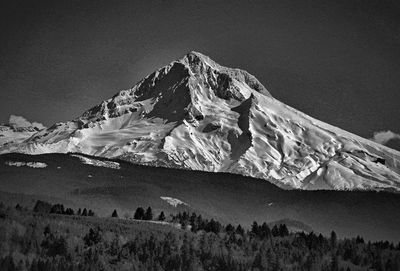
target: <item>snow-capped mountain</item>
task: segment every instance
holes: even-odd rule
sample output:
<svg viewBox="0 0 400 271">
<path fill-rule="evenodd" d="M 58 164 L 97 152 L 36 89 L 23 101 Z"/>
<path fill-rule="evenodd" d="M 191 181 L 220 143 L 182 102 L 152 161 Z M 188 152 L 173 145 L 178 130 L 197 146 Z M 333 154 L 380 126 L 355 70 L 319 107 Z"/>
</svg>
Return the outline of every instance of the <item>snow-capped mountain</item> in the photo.
<svg viewBox="0 0 400 271">
<path fill-rule="evenodd" d="M 111 158 L 119 158 L 137 163 L 206 171 L 238 173 L 267 180 L 283 188 L 318 189 L 359 189 L 400 191 L 400 152 L 391 149 L 312 118 L 276 100 L 256 78 L 245 71 L 221 66 L 206 56 L 196 52 L 192 52 L 148 76 L 130 89 L 121 91 L 111 98 L 90 109 L 74 120 L 64 123 L 58 123 L 33 135 L 22 143 L 2 145 L 0 153 L 19 152 L 34 154 L 56 152 L 75 152 Z"/>
</svg>

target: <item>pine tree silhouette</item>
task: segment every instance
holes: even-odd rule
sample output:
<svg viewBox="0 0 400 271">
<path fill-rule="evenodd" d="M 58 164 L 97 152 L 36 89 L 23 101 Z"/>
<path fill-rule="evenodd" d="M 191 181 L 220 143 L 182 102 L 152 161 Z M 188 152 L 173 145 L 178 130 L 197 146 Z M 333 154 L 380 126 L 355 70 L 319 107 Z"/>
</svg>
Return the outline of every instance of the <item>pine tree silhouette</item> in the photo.
<svg viewBox="0 0 400 271">
<path fill-rule="evenodd" d="M 151 220 L 153 219 L 153 215 L 151 207 L 148 207 L 144 216 L 144 220 Z"/>
<path fill-rule="evenodd" d="M 87 210 L 85 207 L 82 212 L 82 216 L 87 216 L 88 215 Z"/>
<path fill-rule="evenodd" d="M 161 221 L 165 221 L 166 218 L 164 212 L 162 211 L 158 217 L 158 220 Z"/>
<path fill-rule="evenodd" d="M 145 215 L 145 212 L 143 208 L 142 207 L 138 207 L 135 212 L 134 217 L 134 219 L 139 220 L 143 220 Z"/>
<path fill-rule="evenodd" d="M 116 210 L 114 208 L 113 214 L 112 212 L 112 217 L 118 218 L 118 214 Z"/>
</svg>

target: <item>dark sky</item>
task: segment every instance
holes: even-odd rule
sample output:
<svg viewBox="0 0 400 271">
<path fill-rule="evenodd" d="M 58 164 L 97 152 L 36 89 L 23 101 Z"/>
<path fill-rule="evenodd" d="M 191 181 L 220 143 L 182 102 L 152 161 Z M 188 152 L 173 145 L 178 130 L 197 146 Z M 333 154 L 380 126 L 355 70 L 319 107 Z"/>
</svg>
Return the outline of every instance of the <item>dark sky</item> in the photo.
<svg viewBox="0 0 400 271">
<path fill-rule="evenodd" d="M 46 125 L 75 118 L 85 110 L 123 89 L 129 88 L 146 75 L 193 50 L 204 53 L 222 65 L 243 68 L 257 77 L 270 91 L 274 97 L 312 116 L 365 137 L 371 137 L 374 131 L 387 130 L 400 133 L 400 7 L 396 0 L 319 1 L 122 1 L 65 1 L 14 0 L 0 2 L 0 24 L 0 122 L 6 122 L 10 114 L 22 115 L 29 119 L 41 122 Z"/>
</svg>

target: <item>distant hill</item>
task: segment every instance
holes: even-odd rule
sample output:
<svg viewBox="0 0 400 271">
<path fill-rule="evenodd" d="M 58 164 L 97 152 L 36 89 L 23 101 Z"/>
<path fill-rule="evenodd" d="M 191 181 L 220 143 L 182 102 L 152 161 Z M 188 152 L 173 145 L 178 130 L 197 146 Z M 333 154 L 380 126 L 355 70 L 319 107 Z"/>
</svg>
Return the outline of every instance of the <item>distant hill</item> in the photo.
<svg viewBox="0 0 400 271">
<path fill-rule="evenodd" d="M 27 155 L 22 154 L 0 154 L 0 201 L 12 204 L 21 203 L 32 208 L 35 200 L 42 199 L 52 202 L 58 202 L 74 208 L 86 207 L 92 209 L 101 216 L 109 216 L 115 208 L 122 218 L 124 213 L 132 214 L 137 206 L 151 206 L 156 214 L 163 209 L 167 214 L 183 210 L 194 211 L 208 217 L 213 217 L 224 223 L 250 225 L 254 220 L 272 222 L 285 219 L 299 221 L 311 227 L 315 231 L 327 234 L 333 229 L 341 236 L 350 236 L 361 235 L 371 240 L 384 239 L 400 241 L 399 225 L 400 195 L 396 193 L 355 191 L 317 191 L 283 190 L 264 180 L 224 173 L 213 173 L 134 165 L 126 162 L 79 155 L 61 154 Z"/>
</svg>

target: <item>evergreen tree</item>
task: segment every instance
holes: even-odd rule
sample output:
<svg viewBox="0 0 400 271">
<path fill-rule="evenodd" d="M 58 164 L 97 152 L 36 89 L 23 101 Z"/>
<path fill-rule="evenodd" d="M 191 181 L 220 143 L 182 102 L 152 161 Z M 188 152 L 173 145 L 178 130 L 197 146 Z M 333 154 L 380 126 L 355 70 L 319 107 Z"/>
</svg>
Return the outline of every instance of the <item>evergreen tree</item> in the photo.
<svg viewBox="0 0 400 271">
<path fill-rule="evenodd" d="M 146 211 L 144 216 L 144 220 L 151 220 L 153 219 L 153 215 L 151 207 L 148 207 Z"/>
<path fill-rule="evenodd" d="M 74 215 L 74 213 L 73 209 L 69 208 L 68 207 L 65 211 L 65 214 L 68 215 Z"/>
<path fill-rule="evenodd" d="M 135 212 L 134 217 L 134 219 L 139 220 L 143 220 L 145 215 L 145 212 L 143 208 L 142 207 L 138 207 Z"/>
<path fill-rule="evenodd" d="M 158 217 L 158 220 L 161 221 L 165 221 L 166 218 L 164 212 L 162 211 Z"/>
<path fill-rule="evenodd" d="M 259 227 L 257 222 L 255 221 L 254 221 L 251 227 L 251 233 L 254 237 L 258 237 L 259 235 Z"/>
<path fill-rule="evenodd" d="M 233 233 L 235 230 L 235 228 L 230 224 L 228 224 L 225 228 L 225 232 L 229 233 Z"/>
<path fill-rule="evenodd" d="M 52 206 L 50 203 L 44 201 L 38 200 L 35 205 L 33 209 L 34 212 L 45 213 L 50 213 Z"/>
<path fill-rule="evenodd" d="M 286 224 L 281 224 L 279 227 L 279 236 L 284 237 L 289 235 L 289 232 L 287 227 Z"/>
<path fill-rule="evenodd" d="M 279 229 L 277 225 L 274 225 L 271 231 L 272 236 L 276 237 L 280 235 Z"/>
<path fill-rule="evenodd" d="M 65 210 L 63 205 L 61 204 L 56 204 L 54 205 L 53 205 L 50 211 L 50 213 L 59 214 L 65 214 Z"/>
<path fill-rule="evenodd" d="M 265 223 L 267 222 L 264 222 L 259 229 L 259 236 L 264 239 L 265 238 L 270 238 L 271 236 L 271 231 L 267 224 Z"/>
<path fill-rule="evenodd" d="M 220 232 L 221 228 L 221 224 L 217 221 L 216 221 L 213 219 L 212 219 L 206 224 L 205 229 L 205 231 L 208 232 L 212 232 L 216 234 Z"/>
<path fill-rule="evenodd" d="M 359 244 L 360 244 L 364 243 L 364 239 L 358 235 L 357 235 L 356 239 L 356 243 Z"/>
<path fill-rule="evenodd" d="M 240 224 L 239 224 L 236 229 L 236 234 L 238 234 L 242 236 L 244 235 L 244 230 Z"/>
<path fill-rule="evenodd" d="M 337 242 L 337 236 L 335 232 L 333 231 L 332 230 L 330 238 L 330 242 L 331 248 L 336 248 Z"/>
<path fill-rule="evenodd" d="M 87 210 L 85 207 L 82 212 L 82 216 L 87 216 L 88 215 Z"/>
<path fill-rule="evenodd" d="M 111 216 L 115 218 L 118 218 L 118 214 L 115 208 L 114 211 L 113 211 Z"/>
<path fill-rule="evenodd" d="M 339 266 L 338 257 L 336 254 L 333 254 L 331 258 L 330 269 L 330 271 L 337 271 L 339 270 Z"/>
</svg>

